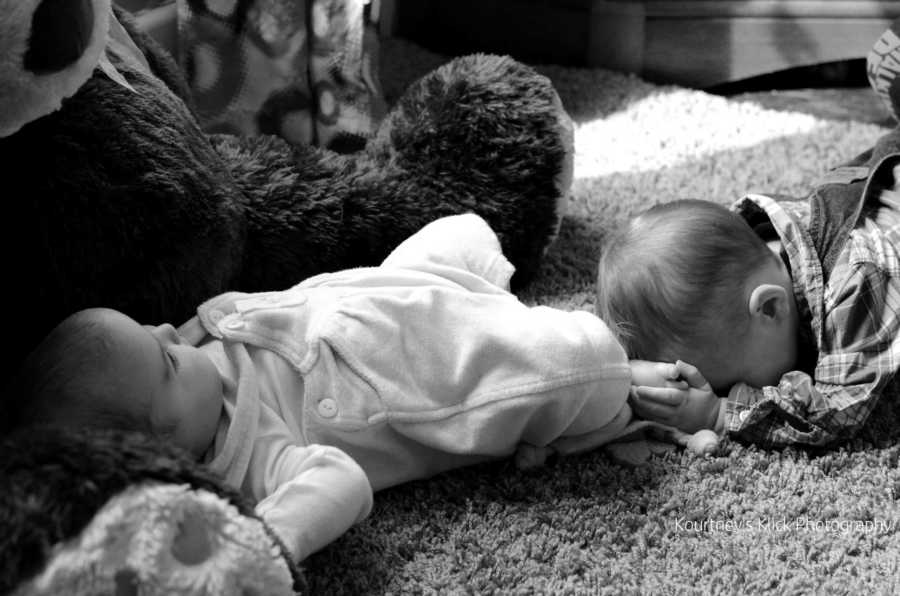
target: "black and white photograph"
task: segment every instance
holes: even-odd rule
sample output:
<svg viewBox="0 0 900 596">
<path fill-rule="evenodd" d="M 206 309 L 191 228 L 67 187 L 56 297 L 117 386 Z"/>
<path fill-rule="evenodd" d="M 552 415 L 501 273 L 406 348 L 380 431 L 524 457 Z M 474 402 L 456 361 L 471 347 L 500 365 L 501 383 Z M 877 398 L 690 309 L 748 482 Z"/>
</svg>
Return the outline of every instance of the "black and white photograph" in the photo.
<svg viewBox="0 0 900 596">
<path fill-rule="evenodd" d="M 0 249 L 5 286 L 6 371 L 0 384 L 0 595 L 93 596 L 900 594 L 900 3 L 893 0 L 0 0 L 0 191 L 6 211 Z"/>
</svg>

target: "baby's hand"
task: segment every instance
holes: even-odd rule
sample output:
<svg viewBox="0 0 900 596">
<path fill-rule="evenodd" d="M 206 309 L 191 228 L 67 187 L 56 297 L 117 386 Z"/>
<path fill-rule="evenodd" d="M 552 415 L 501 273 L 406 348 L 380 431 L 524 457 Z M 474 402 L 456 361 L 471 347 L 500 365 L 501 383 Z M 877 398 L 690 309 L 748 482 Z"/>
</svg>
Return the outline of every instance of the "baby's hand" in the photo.
<svg viewBox="0 0 900 596">
<path fill-rule="evenodd" d="M 631 392 L 631 403 L 634 410 L 641 417 L 675 427 L 685 432 L 692 433 L 702 429 L 711 429 L 715 428 L 719 413 L 720 400 L 697 368 L 679 360 L 673 365 L 679 379 L 683 379 L 687 388 L 666 385 L 646 386 L 633 386 Z M 634 376 L 634 365 L 632 369 Z"/>
<path fill-rule="evenodd" d="M 675 363 L 661 362 L 656 362 L 641 360 L 630 360 L 629 364 L 631 369 L 631 384 L 636 386 L 659 387 L 668 387 L 684 389 L 688 389 L 688 384 L 681 378 L 681 374 L 678 369 Z"/>
</svg>

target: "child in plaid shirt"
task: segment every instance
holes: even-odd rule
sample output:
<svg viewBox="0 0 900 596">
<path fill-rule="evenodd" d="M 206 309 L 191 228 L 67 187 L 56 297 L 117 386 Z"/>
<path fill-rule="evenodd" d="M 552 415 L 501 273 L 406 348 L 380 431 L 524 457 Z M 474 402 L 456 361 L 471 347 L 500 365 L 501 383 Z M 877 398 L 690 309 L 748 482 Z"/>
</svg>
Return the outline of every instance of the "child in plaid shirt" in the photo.
<svg viewBox="0 0 900 596">
<path fill-rule="evenodd" d="M 707 427 L 768 446 L 794 444 L 827 445 L 854 435 L 866 421 L 900 363 L 900 127 L 882 137 L 870 151 L 827 173 L 804 202 L 757 195 L 744 196 L 731 210 L 705 201 L 687 200 L 656 206 L 639 216 L 605 247 L 598 271 L 598 315 L 612 325 L 633 362 L 634 379 L 652 379 L 648 382 L 633 381 L 632 404 L 637 414 L 690 432 Z M 898 20 L 878 41 L 867 59 L 870 82 L 896 115 L 900 115 L 900 24 Z"/>
</svg>

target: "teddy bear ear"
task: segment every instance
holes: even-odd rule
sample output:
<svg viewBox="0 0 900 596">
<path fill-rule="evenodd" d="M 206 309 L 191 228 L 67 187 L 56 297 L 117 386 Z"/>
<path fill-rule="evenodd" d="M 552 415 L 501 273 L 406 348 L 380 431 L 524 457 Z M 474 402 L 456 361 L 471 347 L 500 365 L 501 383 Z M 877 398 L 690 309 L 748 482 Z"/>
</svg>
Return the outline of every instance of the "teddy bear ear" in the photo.
<svg viewBox="0 0 900 596">
<path fill-rule="evenodd" d="M 91 40 L 94 21 L 94 8 L 91 0 L 43 0 L 34 11 L 31 22 L 31 33 L 23 61 L 24 70 L 37 74 L 50 74 L 63 70 L 77 61 L 89 46 Z"/>
<path fill-rule="evenodd" d="M 111 8 L 109 0 L 0 0 L 0 138 L 12 135 L 26 124 L 59 109 L 64 99 L 74 94 L 91 76 L 105 49 Z"/>
</svg>

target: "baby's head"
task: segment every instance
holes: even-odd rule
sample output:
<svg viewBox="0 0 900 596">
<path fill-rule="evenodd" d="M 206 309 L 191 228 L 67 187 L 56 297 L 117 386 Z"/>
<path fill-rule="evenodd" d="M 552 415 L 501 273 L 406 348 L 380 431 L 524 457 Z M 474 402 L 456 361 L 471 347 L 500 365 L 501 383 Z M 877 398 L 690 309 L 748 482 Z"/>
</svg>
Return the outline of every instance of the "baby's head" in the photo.
<svg viewBox="0 0 900 596">
<path fill-rule="evenodd" d="M 724 391 L 738 381 L 758 386 L 775 384 L 782 374 L 795 367 L 797 316 L 789 272 L 780 259 L 738 215 L 715 203 L 697 200 L 681 200 L 654 206 L 633 220 L 605 244 L 599 265 L 597 288 L 597 313 L 615 332 L 631 358 L 660 361 L 683 360 L 695 365 L 717 391 Z"/>
<path fill-rule="evenodd" d="M 35 423 L 136 430 L 168 438 L 199 457 L 213 440 L 222 406 L 222 381 L 211 360 L 198 349 L 183 342 L 170 324 L 157 327 L 142 326 L 123 314 L 109 309 L 89 309 L 73 314 L 54 328 L 25 361 L 21 371 L 10 387 L 6 400 L 9 404 L 6 425 L 12 429 Z"/>
</svg>

